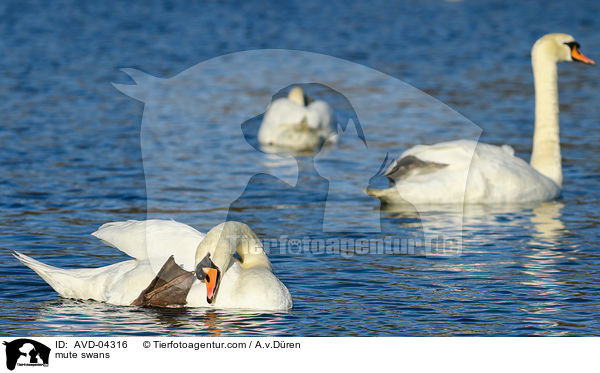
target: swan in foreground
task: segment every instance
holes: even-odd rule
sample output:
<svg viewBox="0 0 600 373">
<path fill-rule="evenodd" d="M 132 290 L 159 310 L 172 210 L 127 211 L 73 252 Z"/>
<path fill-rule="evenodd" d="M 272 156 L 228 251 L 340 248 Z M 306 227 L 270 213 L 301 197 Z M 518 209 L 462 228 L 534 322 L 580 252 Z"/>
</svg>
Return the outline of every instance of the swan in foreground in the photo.
<svg viewBox="0 0 600 373">
<path fill-rule="evenodd" d="M 170 307 L 202 307 L 235 308 L 259 310 L 289 310 L 292 306 L 292 300 L 288 290 L 273 273 L 271 264 L 258 237 L 246 224 L 231 221 L 220 224 L 209 231 L 206 235 L 185 224 L 173 221 L 157 220 L 135 221 L 105 223 L 93 235 L 128 255 L 134 259 L 99 268 L 79 269 L 61 269 L 47 265 L 18 252 L 14 253 L 15 257 L 38 274 L 57 292 L 63 297 L 101 301 L 116 305 L 144 305 Z M 236 252 L 242 260 L 233 257 Z"/>
<path fill-rule="evenodd" d="M 259 142 L 263 145 L 268 145 L 295 150 L 309 150 L 317 148 L 325 142 L 336 142 L 337 138 L 336 130 L 332 119 L 333 113 L 331 107 L 324 101 L 313 101 L 305 95 L 301 87 L 294 87 L 289 93 L 287 98 L 281 98 L 274 101 L 270 104 L 266 111 L 258 133 Z"/>
<path fill-rule="evenodd" d="M 531 51 L 535 90 L 535 124 L 531 160 L 529 164 L 514 155 L 514 151 L 509 145 L 497 146 L 466 140 L 451 141 L 432 145 L 418 145 L 407 150 L 386 169 L 385 174 L 394 185 L 386 189 L 365 189 L 366 193 L 391 204 L 410 202 L 414 204 L 443 203 L 501 203 L 551 200 L 559 196 L 562 185 L 562 174 L 559 135 L 559 116 L 557 74 L 557 63 L 564 61 L 577 61 L 594 66 L 594 62 L 579 51 L 580 46 L 571 35 L 556 33 L 546 35 L 537 40 Z"/>
</svg>

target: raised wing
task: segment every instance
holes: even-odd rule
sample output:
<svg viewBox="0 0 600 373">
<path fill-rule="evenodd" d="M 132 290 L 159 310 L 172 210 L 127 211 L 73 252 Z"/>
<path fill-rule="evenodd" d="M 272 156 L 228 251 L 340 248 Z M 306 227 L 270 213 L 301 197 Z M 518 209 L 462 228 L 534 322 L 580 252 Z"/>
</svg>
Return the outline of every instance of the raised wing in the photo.
<svg viewBox="0 0 600 373">
<path fill-rule="evenodd" d="M 175 255 L 175 259 L 178 263 L 183 264 L 187 267 L 194 264 L 196 250 L 199 243 L 204 239 L 205 235 L 188 225 L 171 220 L 150 220 L 142 221 L 131 220 L 119 222 L 111 222 L 103 225 L 92 235 L 100 239 L 107 244 L 118 249 L 131 257 L 140 260 L 171 255 Z"/>
</svg>

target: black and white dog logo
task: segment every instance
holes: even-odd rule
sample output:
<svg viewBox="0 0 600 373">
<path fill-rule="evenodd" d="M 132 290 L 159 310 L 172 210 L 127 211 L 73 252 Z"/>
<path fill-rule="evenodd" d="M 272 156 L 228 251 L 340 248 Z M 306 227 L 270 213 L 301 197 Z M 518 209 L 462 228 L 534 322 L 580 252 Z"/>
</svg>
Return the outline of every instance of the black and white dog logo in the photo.
<svg viewBox="0 0 600 373">
<path fill-rule="evenodd" d="M 9 370 L 14 370 L 16 366 L 48 366 L 49 358 L 51 349 L 43 344 L 31 339 L 17 339 L 10 342 L 4 342 L 6 350 L 6 365 Z"/>
</svg>

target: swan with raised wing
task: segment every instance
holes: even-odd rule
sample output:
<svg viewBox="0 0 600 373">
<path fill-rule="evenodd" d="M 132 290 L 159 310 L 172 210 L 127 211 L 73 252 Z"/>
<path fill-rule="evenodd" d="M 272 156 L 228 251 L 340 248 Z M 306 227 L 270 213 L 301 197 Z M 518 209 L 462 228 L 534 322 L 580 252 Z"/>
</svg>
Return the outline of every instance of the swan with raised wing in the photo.
<svg viewBox="0 0 600 373">
<path fill-rule="evenodd" d="M 209 307 L 280 311 L 291 309 L 292 299 L 287 288 L 273 273 L 271 264 L 258 237 L 246 224 L 231 221 L 220 224 L 209 231 L 206 235 L 185 224 L 167 220 L 149 220 L 106 223 L 92 234 L 122 251 L 134 259 L 99 268 L 61 269 L 40 262 L 16 251 L 14 256 L 38 274 L 60 295 L 68 298 L 97 300 L 117 305 L 137 305 L 171 307 Z M 241 259 L 233 257 L 237 253 Z"/>
</svg>

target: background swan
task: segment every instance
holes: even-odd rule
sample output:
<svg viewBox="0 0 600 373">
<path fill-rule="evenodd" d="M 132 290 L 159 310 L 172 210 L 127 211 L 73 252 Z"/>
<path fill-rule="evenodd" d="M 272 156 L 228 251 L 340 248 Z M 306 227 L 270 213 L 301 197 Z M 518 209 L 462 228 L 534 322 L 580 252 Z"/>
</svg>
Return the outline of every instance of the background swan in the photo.
<svg viewBox="0 0 600 373">
<path fill-rule="evenodd" d="M 266 111 L 258 133 L 259 142 L 263 145 L 269 145 L 297 150 L 309 150 L 320 146 L 326 141 L 335 142 L 337 139 L 335 126 L 332 122 L 333 111 L 325 101 L 313 101 L 305 95 L 301 87 L 294 87 L 289 93 L 287 98 L 281 98 L 274 101 L 270 104 Z"/>
<path fill-rule="evenodd" d="M 539 201 L 549 200 L 559 196 L 562 185 L 562 175 L 559 133 L 557 70 L 557 63 L 564 61 L 577 61 L 593 65 L 594 61 L 586 57 L 580 52 L 578 44 L 571 35 L 556 33 L 545 35 L 536 42 L 531 50 L 535 89 L 535 124 L 532 155 L 530 164 L 515 156 L 512 147 L 490 145 L 467 140 L 450 141 L 433 145 L 418 145 L 406 151 L 386 169 L 385 174 L 394 185 L 386 189 L 365 189 L 366 193 L 376 197 L 387 203 L 463 203 L 493 203 Z"/>
<path fill-rule="evenodd" d="M 118 305 L 130 305 L 153 280 L 168 257 L 173 255 L 176 263 L 187 271 L 195 271 L 196 277 L 186 298 L 187 306 L 253 309 L 260 310 L 286 310 L 292 308 L 292 300 L 288 290 L 273 274 L 271 264 L 258 237 L 246 224 L 235 222 L 225 222 L 213 228 L 205 235 L 184 224 L 173 221 L 157 220 L 114 222 L 102 225 L 93 235 L 122 251 L 134 259 L 99 268 L 79 269 L 62 269 L 47 265 L 18 252 L 13 253 L 21 262 L 33 270 L 64 298 L 90 299 Z M 237 252 L 241 260 L 232 256 Z"/>
</svg>

